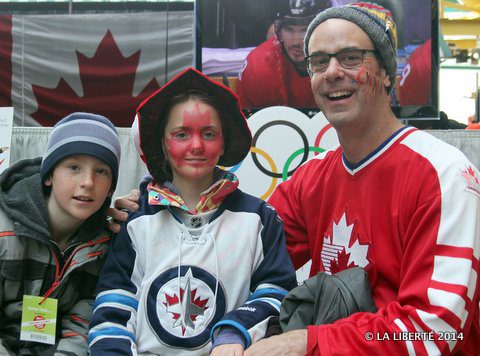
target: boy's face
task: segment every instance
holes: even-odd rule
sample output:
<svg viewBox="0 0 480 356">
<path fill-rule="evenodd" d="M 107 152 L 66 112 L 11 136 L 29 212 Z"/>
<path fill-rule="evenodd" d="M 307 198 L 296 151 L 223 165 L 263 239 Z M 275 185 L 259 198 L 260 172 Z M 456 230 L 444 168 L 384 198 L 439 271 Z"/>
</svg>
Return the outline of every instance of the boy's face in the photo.
<svg viewBox="0 0 480 356">
<path fill-rule="evenodd" d="M 46 179 L 44 184 L 51 187 L 51 192 L 48 202 L 48 208 L 51 220 L 57 220 L 63 225 L 78 225 L 82 223 L 101 208 L 107 197 L 111 194 L 112 174 L 110 167 L 102 161 L 91 156 L 83 155 L 76 155 L 67 157 L 56 164 L 50 177 Z"/>
</svg>

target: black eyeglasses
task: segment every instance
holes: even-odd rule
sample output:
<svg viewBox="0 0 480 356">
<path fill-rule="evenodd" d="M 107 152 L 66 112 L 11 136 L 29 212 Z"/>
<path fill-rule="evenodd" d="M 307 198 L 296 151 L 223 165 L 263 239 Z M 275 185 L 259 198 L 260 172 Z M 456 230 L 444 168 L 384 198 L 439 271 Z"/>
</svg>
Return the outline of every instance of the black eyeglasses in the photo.
<svg viewBox="0 0 480 356">
<path fill-rule="evenodd" d="M 346 69 L 351 69 L 359 67 L 363 64 L 364 56 L 367 54 L 377 54 L 376 50 L 366 49 L 347 49 L 334 53 L 316 53 L 304 58 L 307 64 L 307 69 L 310 75 L 314 73 L 318 73 L 325 72 L 329 66 L 330 60 L 333 56 L 339 62 L 340 66 Z"/>
</svg>

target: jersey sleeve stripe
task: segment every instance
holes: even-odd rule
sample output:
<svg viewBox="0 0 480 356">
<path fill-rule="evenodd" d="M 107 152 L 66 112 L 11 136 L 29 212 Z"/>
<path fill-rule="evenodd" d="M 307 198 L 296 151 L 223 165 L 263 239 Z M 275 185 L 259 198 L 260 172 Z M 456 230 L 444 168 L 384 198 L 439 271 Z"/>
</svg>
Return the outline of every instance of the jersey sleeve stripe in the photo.
<svg viewBox="0 0 480 356">
<path fill-rule="evenodd" d="M 103 304 L 113 304 L 111 303 L 117 304 L 124 305 L 135 310 L 139 309 L 138 308 L 138 301 L 134 298 L 119 294 L 114 293 L 116 294 L 104 294 L 100 296 L 101 295 L 98 296 L 95 302 L 94 309 L 95 309 Z"/>
<path fill-rule="evenodd" d="M 106 328 L 100 329 L 89 333 L 89 344 L 91 344 L 98 338 L 108 337 L 113 336 L 115 337 L 122 336 L 128 337 L 131 341 L 135 343 L 136 341 L 134 334 L 121 328 L 115 327 L 110 327 Z"/>
<path fill-rule="evenodd" d="M 259 289 L 249 296 L 248 300 L 258 299 L 258 298 L 266 295 L 275 294 L 279 295 L 281 298 L 282 299 L 286 296 L 288 292 L 286 290 L 280 289 L 269 288 L 267 289 Z"/>
<path fill-rule="evenodd" d="M 435 314 L 428 313 L 417 308 L 417 313 L 421 321 L 428 327 L 435 332 L 455 333 L 457 331 L 447 323 L 440 318 Z M 448 344 L 450 351 L 454 348 L 455 344 L 455 340 L 449 340 Z"/>
<path fill-rule="evenodd" d="M 440 355 L 441 353 L 434 341 L 426 340 L 424 340 L 423 343 L 427 351 L 427 355 Z M 425 330 L 420 327 L 412 318 L 409 318 L 415 328 L 416 331 L 420 332 L 425 333 Z"/>
<path fill-rule="evenodd" d="M 439 255 L 452 257 L 463 258 L 471 260 L 475 260 L 474 252 L 472 248 L 466 247 L 461 247 L 448 245 L 444 245 L 438 244 L 435 248 L 435 255 Z"/>
<path fill-rule="evenodd" d="M 430 286 L 428 287 L 435 289 L 441 290 L 445 292 L 454 293 L 456 294 L 463 299 L 464 303 L 469 307 L 472 301 L 466 294 L 466 287 L 456 284 L 458 285 L 448 284 L 444 283 L 435 281 L 431 281 Z"/>
<path fill-rule="evenodd" d="M 474 295 L 477 283 L 477 272 L 472 267 L 472 261 L 467 259 L 442 256 L 435 256 L 434 261 L 434 268 L 432 278 L 432 280 L 448 284 L 457 285 L 461 285 L 467 288 L 467 295 L 471 300 Z M 455 273 L 452 273 L 452 265 L 456 266 Z"/>
<path fill-rule="evenodd" d="M 430 303 L 435 306 L 443 307 L 447 304 L 451 306 L 448 310 L 454 314 L 460 321 L 460 325 L 463 329 L 465 323 L 468 316 L 468 309 L 465 300 L 458 294 L 436 289 L 430 288 L 427 291 Z"/>
<path fill-rule="evenodd" d="M 268 304 L 275 308 L 278 311 L 280 311 L 280 305 L 281 305 L 280 301 L 274 298 L 259 298 L 251 300 L 250 300 L 246 302 L 247 305 L 256 302 L 263 302 Z"/>
<path fill-rule="evenodd" d="M 408 340 L 405 341 L 405 342 L 407 349 L 408 355 L 410 356 L 414 356 L 416 355 L 414 347 L 412 341 Z M 397 319 L 394 320 L 394 322 L 399 328 L 402 332 L 407 332 L 409 331 L 406 326 L 401 320 L 397 318 Z"/>
</svg>

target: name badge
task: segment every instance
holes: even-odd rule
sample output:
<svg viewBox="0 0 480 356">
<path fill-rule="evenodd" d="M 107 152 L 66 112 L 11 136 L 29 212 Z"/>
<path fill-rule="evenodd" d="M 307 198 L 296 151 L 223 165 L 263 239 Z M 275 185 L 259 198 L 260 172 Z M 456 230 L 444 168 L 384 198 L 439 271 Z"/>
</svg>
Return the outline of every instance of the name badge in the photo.
<svg viewBox="0 0 480 356">
<path fill-rule="evenodd" d="M 52 298 L 48 298 L 43 301 L 44 297 L 38 296 L 24 295 L 23 298 L 22 315 L 20 340 L 37 342 L 54 345 L 56 332 L 57 308 L 58 300 Z"/>
</svg>

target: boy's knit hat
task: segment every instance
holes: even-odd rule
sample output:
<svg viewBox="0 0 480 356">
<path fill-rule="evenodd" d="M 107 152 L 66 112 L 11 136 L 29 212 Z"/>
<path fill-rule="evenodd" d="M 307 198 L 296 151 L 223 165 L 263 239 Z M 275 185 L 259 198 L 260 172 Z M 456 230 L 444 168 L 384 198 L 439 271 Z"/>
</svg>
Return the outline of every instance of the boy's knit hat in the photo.
<svg viewBox="0 0 480 356">
<path fill-rule="evenodd" d="M 112 169 L 112 190 L 116 188 L 121 151 L 119 137 L 116 129 L 112 123 L 106 118 L 102 116 L 89 113 L 78 112 L 69 115 L 56 123 L 49 137 L 46 150 L 43 156 L 41 168 L 41 174 L 42 182 L 47 179 L 51 171 L 60 160 L 73 155 L 88 155 L 99 159 L 107 164 Z"/>
<path fill-rule="evenodd" d="M 304 52 L 307 57 L 309 55 L 308 48 L 309 41 L 313 31 L 323 22 L 331 18 L 338 18 L 347 20 L 356 24 L 360 27 L 368 34 L 380 56 L 382 61 L 385 65 L 391 84 L 387 91 L 390 92 L 394 85 L 397 74 L 396 63 L 397 35 L 396 26 L 392 16 L 391 12 L 380 5 L 372 2 L 358 2 L 348 5 L 329 8 L 319 13 L 308 27 L 304 41 Z"/>
</svg>

